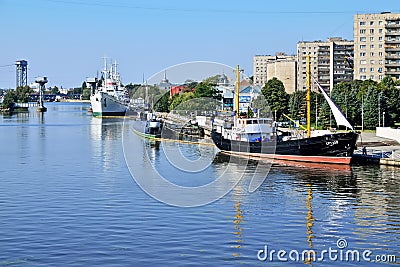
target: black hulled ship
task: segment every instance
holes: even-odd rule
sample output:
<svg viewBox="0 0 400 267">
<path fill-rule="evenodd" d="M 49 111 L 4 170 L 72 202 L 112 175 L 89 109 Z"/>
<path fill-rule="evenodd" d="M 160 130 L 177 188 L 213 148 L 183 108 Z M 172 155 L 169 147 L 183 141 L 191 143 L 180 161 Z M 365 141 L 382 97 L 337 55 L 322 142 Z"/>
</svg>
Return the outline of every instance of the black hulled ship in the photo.
<svg viewBox="0 0 400 267">
<path fill-rule="evenodd" d="M 307 97 L 308 122 L 306 131 L 302 133 L 299 132 L 278 130 L 275 124 L 271 118 L 242 118 L 236 117 L 231 128 L 225 121 L 216 119 L 214 122 L 211 134 L 213 142 L 220 150 L 234 154 L 241 154 L 254 157 L 305 162 L 341 164 L 350 164 L 351 158 L 355 149 L 358 135 L 336 105 L 329 97 L 317 81 L 314 80 L 323 94 L 331 108 L 338 125 L 344 125 L 352 130 L 348 132 L 333 133 L 329 131 L 311 131 L 310 120 L 309 116 L 310 112 L 310 98 Z M 311 76 L 308 71 L 308 97 L 310 93 Z M 237 81 L 239 81 L 239 68 L 237 65 L 236 73 Z M 237 99 L 239 91 L 237 82 L 236 95 Z M 236 110 L 239 110 L 238 99 L 236 101 Z"/>
</svg>

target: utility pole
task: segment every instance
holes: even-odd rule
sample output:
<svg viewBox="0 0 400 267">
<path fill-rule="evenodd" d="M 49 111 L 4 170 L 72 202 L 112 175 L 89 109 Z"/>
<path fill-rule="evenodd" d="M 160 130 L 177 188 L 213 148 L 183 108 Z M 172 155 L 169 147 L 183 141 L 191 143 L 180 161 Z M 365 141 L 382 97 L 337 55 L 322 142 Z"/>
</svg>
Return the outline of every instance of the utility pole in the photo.
<svg viewBox="0 0 400 267">
<path fill-rule="evenodd" d="M 362 110 L 361 116 L 362 114 L 362 133 L 364 130 L 364 108 L 363 93 L 362 95 L 362 103 L 361 110 L 362 108 L 361 112 Z"/>
<path fill-rule="evenodd" d="M 380 110 L 380 99 L 381 95 L 379 92 L 378 99 L 378 127 L 382 126 L 381 125 L 381 121 Z"/>
<path fill-rule="evenodd" d="M 315 118 L 315 128 L 317 131 L 318 123 L 318 97 L 316 94 L 316 104 L 315 115 L 316 113 Z"/>
</svg>

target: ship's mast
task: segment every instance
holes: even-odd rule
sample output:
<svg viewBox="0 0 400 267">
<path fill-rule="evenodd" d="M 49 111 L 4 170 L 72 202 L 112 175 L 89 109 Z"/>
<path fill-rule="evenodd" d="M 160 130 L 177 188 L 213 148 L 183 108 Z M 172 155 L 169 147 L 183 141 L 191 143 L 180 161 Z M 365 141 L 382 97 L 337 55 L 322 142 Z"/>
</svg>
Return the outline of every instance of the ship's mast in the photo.
<svg viewBox="0 0 400 267">
<path fill-rule="evenodd" d="M 103 73 L 104 77 L 103 75 L 104 79 L 103 82 L 102 87 L 106 89 L 104 90 L 107 90 L 107 58 L 108 57 L 104 56 L 104 66 Z"/>
<path fill-rule="evenodd" d="M 238 119 L 239 115 L 239 100 L 240 82 L 240 74 L 239 65 L 237 65 L 236 68 L 236 73 L 235 94 L 235 102 L 236 116 Z"/>
<path fill-rule="evenodd" d="M 307 60 L 307 78 L 306 83 L 307 81 L 307 93 L 306 97 L 307 109 L 307 138 L 310 138 L 311 134 L 311 92 L 311 70 L 310 55 L 308 55 L 306 56 Z"/>
</svg>

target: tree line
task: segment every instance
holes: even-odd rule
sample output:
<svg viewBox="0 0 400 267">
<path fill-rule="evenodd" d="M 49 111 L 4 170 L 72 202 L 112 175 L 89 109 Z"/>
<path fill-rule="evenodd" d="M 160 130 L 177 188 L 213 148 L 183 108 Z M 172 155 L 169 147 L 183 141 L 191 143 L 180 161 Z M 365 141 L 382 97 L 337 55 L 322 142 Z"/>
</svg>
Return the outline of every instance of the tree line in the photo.
<svg viewBox="0 0 400 267">
<path fill-rule="evenodd" d="M 378 125 L 385 126 L 398 126 L 400 123 L 400 81 L 394 81 L 391 77 L 387 76 L 379 83 L 371 80 L 359 81 L 343 82 L 334 86 L 330 94 L 331 99 L 335 102 L 352 125 L 361 128 L 363 122 L 364 129 L 375 129 Z M 305 121 L 306 117 L 306 91 L 297 91 L 291 94 L 286 93 L 283 83 L 276 78 L 273 78 L 265 84 L 261 91 L 272 111 L 276 111 L 278 121 L 285 121 L 283 114 L 288 114 L 291 118 Z M 318 128 L 337 127 L 328 104 L 325 100 L 322 94 L 313 90 L 311 94 L 311 123 Z"/>
</svg>

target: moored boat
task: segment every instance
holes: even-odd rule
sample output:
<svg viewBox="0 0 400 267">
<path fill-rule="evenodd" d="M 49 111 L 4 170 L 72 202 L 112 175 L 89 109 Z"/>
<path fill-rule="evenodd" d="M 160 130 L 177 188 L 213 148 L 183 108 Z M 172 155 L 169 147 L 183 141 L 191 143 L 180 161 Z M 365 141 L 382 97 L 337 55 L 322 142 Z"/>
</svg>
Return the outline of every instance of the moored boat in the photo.
<svg viewBox="0 0 400 267">
<path fill-rule="evenodd" d="M 156 118 L 156 116 L 152 113 L 148 113 L 147 116 L 148 116 L 147 120 L 145 124 L 145 132 L 144 130 L 145 137 L 152 138 L 161 138 L 163 123 L 161 119 Z"/>
<path fill-rule="evenodd" d="M 121 82 L 119 73 L 117 71 L 117 64 L 112 64 L 110 69 L 107 69 L 107 62 L 105 57 L 104 62 L 104 68 L 102 74 L 101 85 L 97 88 L 97 81 L 93 86 L 90 98 L 92 113 L 93 111 L 93 116 L 124 116 L 129 106 L 129 97 L 127 91 Z"/>
<path fill-rule="evenodd" d="M 358 135 L 333 101 L 327 95 L 321 86 L 315 81 L 326 99 L 332 110 L 338 125 L 343 125 L 350 128 L 353 131 L 336 133 L 324 131 L 311 131 L 310 120 L 308 116 L 307 131 L 303 133 L 280 130 L 272 120 L 271 118 L 239 118 L 237 115 L 234 119 L 233 126 L 222 120 L 214 120 L 211 136 L 214 143 L 220 150 L 234 154 L 245 155 L 254 157 L 283 160 L 319 163 L 344 164 L 350 164 L 352 155 L 355 149 Z M 309 96 L 307 103 L 309 115 L 310 106 Z M 237 80 L 239 80 L 239 68 L 237 65 Z M 236 96 L 238 98 L 238 83 L 237 81 Z M 236 110 L 239 110 L 237 100 Z M 310 85 L 308 89 L 308 95 L 310 92 Z M 312 80 L 310 74 L 308 79 Z"/>
</svg>

